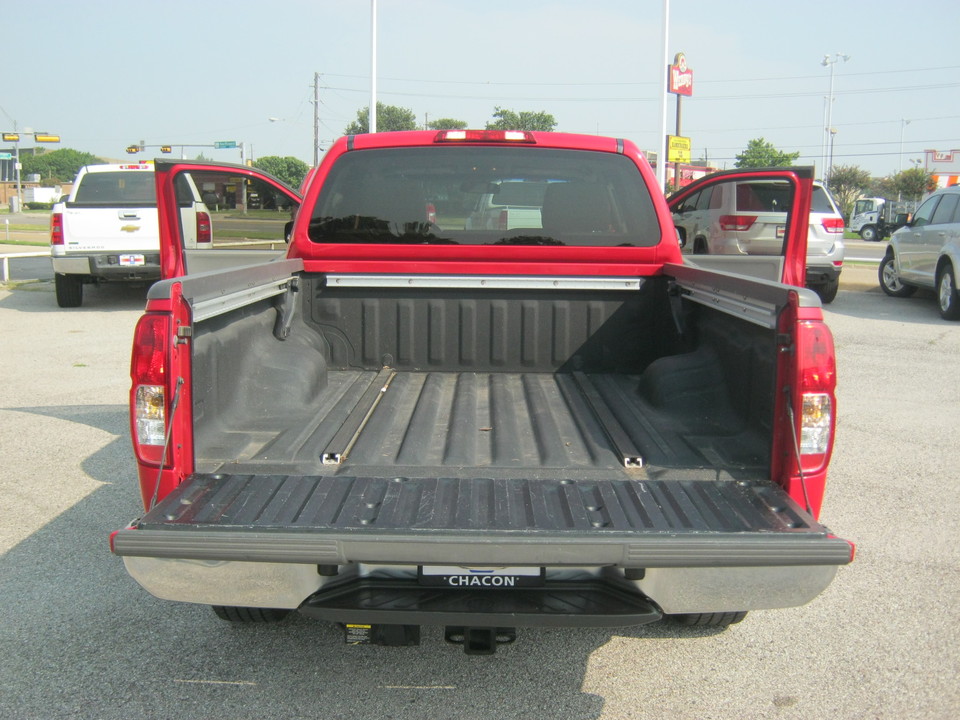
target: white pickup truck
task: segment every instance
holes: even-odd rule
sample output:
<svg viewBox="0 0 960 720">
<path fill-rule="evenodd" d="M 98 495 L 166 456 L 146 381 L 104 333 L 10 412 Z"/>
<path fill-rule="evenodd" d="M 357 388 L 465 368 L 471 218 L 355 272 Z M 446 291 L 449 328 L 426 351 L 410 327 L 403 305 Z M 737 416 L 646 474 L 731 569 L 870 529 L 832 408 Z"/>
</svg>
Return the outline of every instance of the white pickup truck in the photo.
<svg viewBox="0 0 960 720">
<path fill-rule="evenodd" d="M 57 303 L 62 308 L 81 306 L 84 283 L 117 282 L 152 282 L 160 278 L 159 233 L 153 163 L 149 162 L 138 163 L 91 165 L 80 169 L 68 200 L 54 205 L 51 217 L 51 255 L 54 272 Z M 212 243 L 211 218 L 190 176 L 184 176 L 177 188 L 177 197 L 187 245 L 196 248 L 210 247 Z"/>
</svg>

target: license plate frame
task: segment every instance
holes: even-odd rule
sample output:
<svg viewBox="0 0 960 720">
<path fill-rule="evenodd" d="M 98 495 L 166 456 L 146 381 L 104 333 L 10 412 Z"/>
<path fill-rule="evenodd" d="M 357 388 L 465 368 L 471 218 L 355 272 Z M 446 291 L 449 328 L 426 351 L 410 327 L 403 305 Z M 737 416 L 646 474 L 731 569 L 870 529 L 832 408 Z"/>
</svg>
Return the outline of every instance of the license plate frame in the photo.
<svg viewBox="0 0 960 720">
<path fill-rule="evenodd" d="M 544 567 L 472 567 L 450 566 L 428 566 L 418 566 L 418 583 L 422 585 L 462 590 L 490 589 L 489 590 L 540 587 L 544 586 L 546 573 Z"/>
<path fill-rule="evenodd" d="M 145 265 L 145 256 L 142 254 L 121 254 L 119 257 L 119 265 L 126 267 L 139 267 Z"/>
</svg>

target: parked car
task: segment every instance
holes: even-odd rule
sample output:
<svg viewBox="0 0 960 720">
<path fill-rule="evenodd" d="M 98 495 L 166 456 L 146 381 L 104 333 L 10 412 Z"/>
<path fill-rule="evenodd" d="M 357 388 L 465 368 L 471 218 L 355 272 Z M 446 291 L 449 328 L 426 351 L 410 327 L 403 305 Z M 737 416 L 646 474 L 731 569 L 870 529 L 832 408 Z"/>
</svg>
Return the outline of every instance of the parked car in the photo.
<svg viewBox="0 0 960 720">
<path fill-rule="evenodd" d="M 922 203 L 908 223 L 892 235 L 884 258 L 879 266 L 879 281 L 883 292 L 894 297 L 907 297 L 914 294 L 919 286 L 936 291 L 941 317 L 950 320 L 960 320 L 960 299 L 957 282 L 960 265 L 960 185 L 936 191 Z"/>
<path fill-rule="evenodd" d="M 790 201 L 789 189 L 785 184 L 767 181 L 750 180 L 708 187 L 685 200 L 674 212 L 674 222 L 684 241 L 684 252 L 694 254 L 781 255 Z M 832 302 L 837 295 L 845 248 L 843 241 L 844 220 L 834 200 L 823 184 L 814 182 L 807 242 L 806 284 L 820 296 L 822 303 Z"/>
</svg>

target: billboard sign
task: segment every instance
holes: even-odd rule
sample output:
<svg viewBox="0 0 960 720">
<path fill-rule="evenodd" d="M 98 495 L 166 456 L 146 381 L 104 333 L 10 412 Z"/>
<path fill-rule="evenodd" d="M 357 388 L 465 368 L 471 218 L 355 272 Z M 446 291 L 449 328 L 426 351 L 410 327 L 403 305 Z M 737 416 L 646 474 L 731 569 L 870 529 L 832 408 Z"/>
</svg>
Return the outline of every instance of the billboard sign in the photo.
<svg viewBox="0 0 960 720">
<path fill-rule="evenodd" d="M 684 53 L 677 53 L 674 60 L 674 64 L 669 66 L 668 85 L 669 92 L 680 95 L 692 96 L 693 82 L 693 71 L 687 65 Z"/>
</svg>

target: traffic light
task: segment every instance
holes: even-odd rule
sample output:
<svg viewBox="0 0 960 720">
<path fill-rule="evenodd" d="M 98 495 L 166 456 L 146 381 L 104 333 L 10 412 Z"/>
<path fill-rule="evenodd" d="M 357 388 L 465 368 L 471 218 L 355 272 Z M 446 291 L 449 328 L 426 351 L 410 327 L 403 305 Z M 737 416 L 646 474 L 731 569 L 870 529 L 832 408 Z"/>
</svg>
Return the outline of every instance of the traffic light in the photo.
<svg viewBox="0 0 960 720">
<path fill-rule="evenodd" d="M 2 140 L 5 142 L 19 142 L 20 138 L 19 134 L 15 133 L 2 133 Z"/>
<path fill-rule="evenodd" d="M 34 138 L 35 142 L 43 142 L 60 143 L 60 136 L 47 133 L 35 133 Z"/>
<path fill-rule="evenodd" d="M 168 145 L 164 145 L 160 147 L 160 149 L 161 153 L 168 154 L 172 152 L 172 147 Z"/>
<path fill-rule="evenodd" d="M 137 153 L 141 150 L 140 146 L 136 145 L 129 145 L 131 146 L 127 146 L 126 151 L 129 154 L 135 154 Z"/>
</svg>

